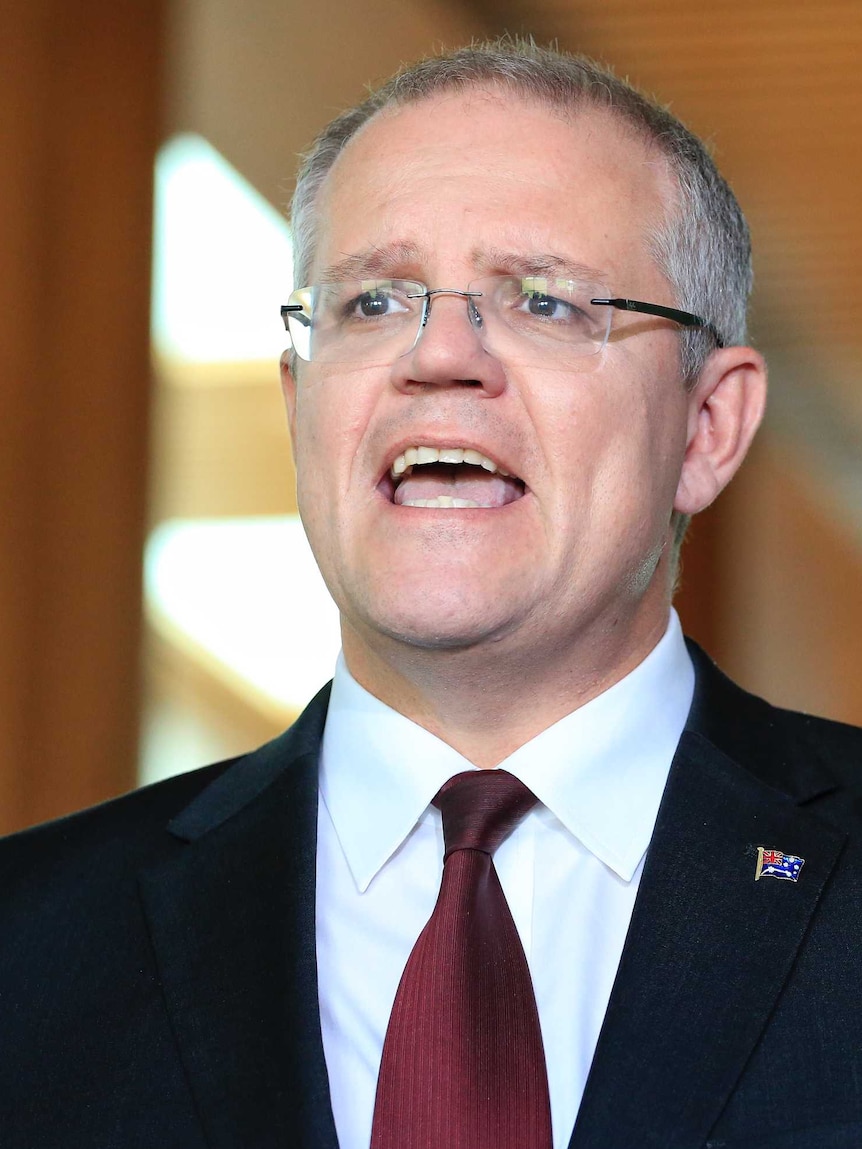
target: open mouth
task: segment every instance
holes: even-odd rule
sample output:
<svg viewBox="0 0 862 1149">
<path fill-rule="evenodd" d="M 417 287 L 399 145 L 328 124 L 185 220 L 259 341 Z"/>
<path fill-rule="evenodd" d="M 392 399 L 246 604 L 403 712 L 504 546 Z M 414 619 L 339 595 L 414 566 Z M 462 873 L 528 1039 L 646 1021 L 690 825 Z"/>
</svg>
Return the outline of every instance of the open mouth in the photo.
<svg viewBox="0 0 862 1149">
<path fill-rule="evenodd" d="M 394 460 L 382 486 L 386 487 L 391 502 L 400 506 L 446 509 L 461 508 L 498 508 L 520 499 L 526 491 L 523 481 L 503 470 L 494 460 L 471 448 L 455 447 L 440 448 L 418 445 L 408 448 Z"/>
</svg>

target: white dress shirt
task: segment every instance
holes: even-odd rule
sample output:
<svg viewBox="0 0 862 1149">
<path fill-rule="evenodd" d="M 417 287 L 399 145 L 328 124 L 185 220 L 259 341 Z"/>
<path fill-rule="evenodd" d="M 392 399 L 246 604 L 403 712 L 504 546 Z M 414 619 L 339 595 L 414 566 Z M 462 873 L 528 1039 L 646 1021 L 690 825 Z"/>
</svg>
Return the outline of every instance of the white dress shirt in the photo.
<svg viewBox="0 0 862 1149">
<path fill-rule="evenodd" d="M 497 851 L 494 861 L 525 951 L 534 984 L 547 1062 L 555 1149 L 568 1146 L 627 932 L 643 864 L 670 765 L 690 708 L 695 677 L 675 612 L 663 638 L 639 666 L 610 689 L 539 734 L 500 764 L 535 792 L 540 801 Z M 351 676 L 339 658 L 322 745 L 317 868 L 317 947 L 322 1034 L 340 1149 L 369 1149 L 378 1068 L 390 1012 L 405 963 L 435 904 L 442 873 L 443 838 L 440 813 L 429 803 L 443 782 L 472 765 L 447 744 L 370 695 Z"/>
</svg>

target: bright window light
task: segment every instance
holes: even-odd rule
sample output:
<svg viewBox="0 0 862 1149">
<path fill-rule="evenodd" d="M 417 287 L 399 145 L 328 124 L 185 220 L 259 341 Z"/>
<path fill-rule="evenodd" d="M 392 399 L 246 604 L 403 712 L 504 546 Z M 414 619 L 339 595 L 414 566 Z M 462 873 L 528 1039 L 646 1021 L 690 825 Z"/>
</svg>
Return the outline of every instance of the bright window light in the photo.
<svg viewBox="0 0 862 1149">
<path fill-rule="evenodd" d="M 287 711 L 298 711 L 332 674 L 340 644 L 339 617 L 313 558 L 298 516 L 168 522 L 154 530 L 146 551 L 145 582 L 148 602 L 166 619 L 213 658 L 241 676 L 254 689 Z"/>
<path fill-rule="evenodd" d="M 274 518 L 175 520 L 160 523 L 150 535 L 145 552 L 145 599 L 150 620 L 175 650 L 271 717 L 284 714 L 285 723 L 332 673 L 340 643 L 338 614 L 318 572 L 297 515 Z M 278 309 L 292 290 L 292 246 L 287 222 L 209 143 L 195 135 L 174 137 L 158 154 L 155 177 L 152 343 L 157 355 L 171 365 L 229 363 L 237 386 L 241 386 L 246 366 L 267 361 L 277 388 L 277 360 L 288 341 Z M 141 781 L 151 781 L 237 751 L 221 742 L 228 734 L 182 698 L 155 696 L 142 730 Z M 166 370 L 162 383 L 167 387 L 188 376 Z M 187 375 L 206 387 L 207 371 Z M 220 384 L 228 377 L 215 372 Z"/>
<path fill-rule="evenodd" d="M 182 134 L 169 141 L 161 150 L 156 162 L 152 320 L 152 340 L 161 355 L 195 362 L 276 360 L 287 343 L 278 307 L 292 290 L 292 249 L 288 222 L 202 137 Z"/>
</svg>

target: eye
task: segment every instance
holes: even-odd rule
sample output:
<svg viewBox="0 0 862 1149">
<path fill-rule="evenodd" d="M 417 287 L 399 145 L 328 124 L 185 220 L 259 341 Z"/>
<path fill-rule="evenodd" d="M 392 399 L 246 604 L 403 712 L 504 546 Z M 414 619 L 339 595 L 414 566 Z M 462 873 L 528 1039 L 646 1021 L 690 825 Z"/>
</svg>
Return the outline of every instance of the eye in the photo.
<svg viewBox="0 0 862 1149">
<path fill-rule="evenodd" d="M 392 308 L 393 300 L 391 295 L 380 291 L 365 292 L 356 299 L 353 306 L 354 313 L 369 318 L 376 318 L 388 314 Z"/>
<path fill-rule="evenodd" d="M 574 280 L 541 276 L 511 277 L 506 284 L 511 323 L 519 323 L 536 328 L 547 328 L 549 334 L 556 330 L 561 335 L 572 329 L 582 330 L 594 324 L 593 312 L 589 305 L 592 289 Z"/>
<path fill-rule="evenodd" d="M 530 315 L 545 320 L 561 322 L 570 322 L 578 316 L 582 314 L 578 308 L 571 303 L 554 296 L 539 292 L 527 292 L 524 298 L 522 309 L 528 311 Z"/>
<path fill-rule="evenodd" d="M 342 313 L 345 319 L 362 321 L 387 319 L 402 316 L 415 310 L 416 306 L 407 289 L 408 285 L 390 281 L 382 281 L 369 284 L 345 285 L 344 300 L 342 307 Z"/>
</svg>

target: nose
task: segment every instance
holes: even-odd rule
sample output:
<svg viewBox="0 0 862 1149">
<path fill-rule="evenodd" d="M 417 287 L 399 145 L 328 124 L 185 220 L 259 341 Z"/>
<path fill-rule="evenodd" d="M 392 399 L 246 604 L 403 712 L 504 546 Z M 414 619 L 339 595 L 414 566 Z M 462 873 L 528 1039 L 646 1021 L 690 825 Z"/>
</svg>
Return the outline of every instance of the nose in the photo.
<svg viewBox="0 0 862 1149">
<path fill-rule="evenodd" d="M 393 363 L 393 382 L 400 391 L 413 392 L 433 387 L 473 387 L 489 397 L 499 396 L 506 387 L 506 376 L 502 363 L 486 351 L 480 336 L 481 325 L 471 321 L 472 295 L 452 289 L 437 289 L 428 293 L 426 319 L 411 350 Z"/>
</svg>

